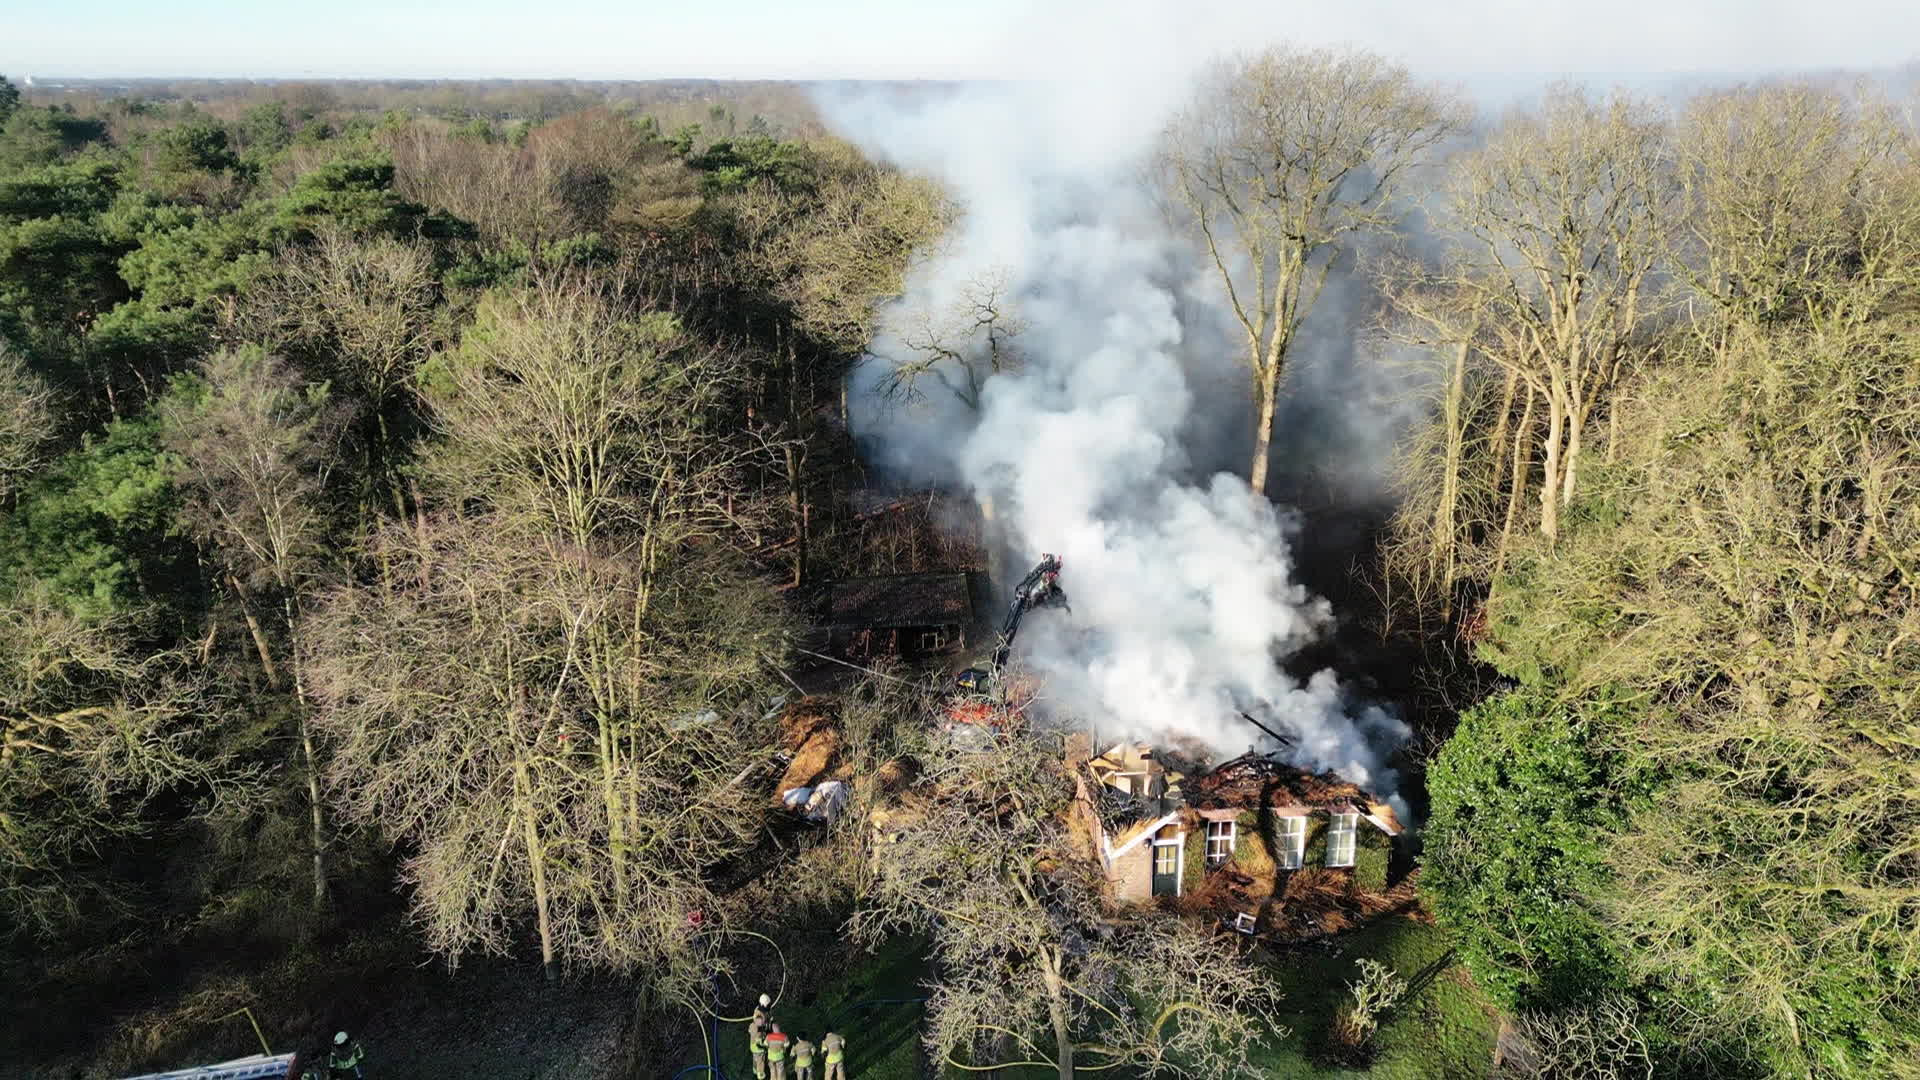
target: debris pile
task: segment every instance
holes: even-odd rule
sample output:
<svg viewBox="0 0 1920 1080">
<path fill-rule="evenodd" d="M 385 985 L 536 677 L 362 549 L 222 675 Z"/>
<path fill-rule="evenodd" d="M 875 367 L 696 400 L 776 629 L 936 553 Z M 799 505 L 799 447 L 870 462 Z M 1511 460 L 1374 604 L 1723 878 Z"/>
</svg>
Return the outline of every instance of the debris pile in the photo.
<svg viewBox="0 0 1920 1080">
<path fill-rule="evenodd" d="M 781 750 L 790 756 L 786 769 L 775 789 L 775 802 L 786 805 L 786 794 L 795 789 L 813 787 L 828 779 L 846 779 L 839 771 L 843 743 L 836 704 L 832 698 L 811 694 L 786 705 L 777 718 Z"/>
</svg>

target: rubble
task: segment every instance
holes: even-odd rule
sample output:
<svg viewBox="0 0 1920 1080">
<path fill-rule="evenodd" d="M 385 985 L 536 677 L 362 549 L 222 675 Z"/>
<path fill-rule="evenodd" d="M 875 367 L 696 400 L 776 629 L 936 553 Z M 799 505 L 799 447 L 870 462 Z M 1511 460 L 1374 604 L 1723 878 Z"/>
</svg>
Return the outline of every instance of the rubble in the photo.
<svg viewBox="0 0 1920 1080">
<path fill-rule="evenodd" d="M 843 781 L 830 780 L 813 787 L 799 787 L 786 790 L 781 795 L 782 804 L 808 821 L 820 824 L 830 823 L 844 808 L 849 798 L 849 789 Z"/>
<path fill-rule="evenodd" d="M 776 801 L 784 797 L 784 793 L 798 788 L 811 788 L 827 779 L 847 779 L 839 773 L 843 738 L 839 729 L 837 708 L 832 699 L 818 695 L 804 697 L 787 705 L 777 716 L 781 749 L 792 755 L 788 766 L 774 789 Z"/>
</svg>

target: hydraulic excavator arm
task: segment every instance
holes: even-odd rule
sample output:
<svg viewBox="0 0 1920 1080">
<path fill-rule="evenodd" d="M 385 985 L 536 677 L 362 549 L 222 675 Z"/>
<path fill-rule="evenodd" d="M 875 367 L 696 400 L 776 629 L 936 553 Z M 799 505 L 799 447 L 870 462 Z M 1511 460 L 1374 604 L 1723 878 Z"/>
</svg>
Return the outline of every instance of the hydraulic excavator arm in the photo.
<svg viewBox="0 0 1920 1080">
<path fill-rule="evenodd" d="M 993 655 L 992 665 L 996 668 L 1003 666 L 1009 654 L 1024 614 L 1036 606 L 1060 606 L 1071 612 L 1058 580 L 1062 560 L 1052 554 L 1044 554 L 1040 563 L 1017 585 Z"/>
<path fill-rule="evenodd" d="M 969 693 L 985 693 L 1007 660 L 1024 615 L 1035 607 L 1061 607 L 1071 611 L 1058 580 L 1062 564 L 1061 559 L 1051 553 L 1043 555 L 1041 561 L 1017 584 L 989 663 L 968 668 L 957 675 L 956 682 L 961 691 Z"/>
</svg>

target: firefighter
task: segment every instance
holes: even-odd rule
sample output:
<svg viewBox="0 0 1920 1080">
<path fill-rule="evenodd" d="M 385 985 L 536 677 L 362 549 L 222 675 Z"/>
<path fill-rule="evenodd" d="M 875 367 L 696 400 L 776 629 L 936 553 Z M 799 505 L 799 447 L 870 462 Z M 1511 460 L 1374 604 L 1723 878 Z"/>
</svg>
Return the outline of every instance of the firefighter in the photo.
<svg viewBox="0 0 1920 1080">
<path fill-rule="evenodd" d="M 343 1030 L 335 1034 L 327 1065 L 329 1080 L 342 1080 L 349 1077 L 358 1079 L 364 1076 L 361 1065 L 365 1055 L 363 1047 L 356 1041 L 351 1040 L 347 1032 Z"/>
<path fill-rule="evenodd" d="M 749 1045 L 752 1062 L 753 1073 L 756 1080 L 765 1080 L 767 1067 L 767 1049 L 765 1038 L 769 1021 L 764 1011 L 757 1009 L 748 1027 Z"/>
<path fill-rule="evenodd" d="M 752 1017 L 764 1027 L 770 1018 L 769 1010 L 771 1005 L 771 1000 L 768 994 L 763 993 L 758 996 L 757 1004 Z"/>
<path fill-rule="evenodd" d="M 791 1041 L 788 1035 L 782 1031 L 778 1022 L 770 1022 L 768 1032 L 765 1038 L 767 1064 L 770 1071 L 770 1080 L 786 1080 L 786 1063 Z"/>
<path fill-rule="evenodd" d="M 828 1032 L 821 1041 L 820 1047 L 824 1054 L 825 1064 L 823 1080 L 846 1080 L 844 1061 L 845 1045 L 844 1039 L 838 1033 Z"/>
<path fill-rule="evenodd" d="M 794 1067 L 794 1080 L 814 1080 L 813 1071 L 813 1061 L 816 1050 L 815 1044 L 808 1040 L 804 1033 L 798 1033 L 792 1048 Z"/>
</svg>

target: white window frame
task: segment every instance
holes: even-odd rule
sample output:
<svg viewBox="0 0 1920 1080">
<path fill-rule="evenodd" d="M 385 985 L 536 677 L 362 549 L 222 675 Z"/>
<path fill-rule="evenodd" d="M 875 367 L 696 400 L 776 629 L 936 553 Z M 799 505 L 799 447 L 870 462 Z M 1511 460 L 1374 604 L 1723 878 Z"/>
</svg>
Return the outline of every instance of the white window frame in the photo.
<svg viewBox="0 0 1920 1080">
<path fill-rule="evenodd" d="M 1240 912 L 1235 915 L 1233 927 L 1236 931 L 1245 934 L 1254 934 L 1257 928 L 1257 917 L 1255 913 L 1249 912 Z"/>
<path fill-rule="evenodd" d="M 1234 854 L 1236 837 L 1236 823 L 1233 819 L 1222 820 L 1211 820 L 1206 822 L 1205 853 L 1205 864 L 1209 867 L 1218 867 L 1231 860 Z"/>
<path fill-rule="evenodd" d="M 1355 865 L 1357 853 L 1357 829 L 1359 816 L 1358 812 L 1332 813 L 1328 828 L 1326 847 L 1326 865 L 1330 867 L 1351 867 Z M 1344 840 L 1344 855 L 1340 852 L 1338 844 Z"/>
<path fill-rule="evenodd" d="M 1282 869 L 1299 869 L 1303 865 L 1308 819 L 1303 815 L 1281 815 L 1276 817 L 1276 840 L 1280 849 L 1275 853 L 1277 866 Z"/>
</svg>

